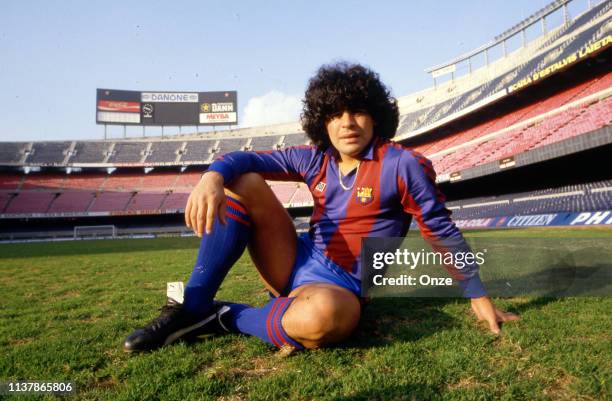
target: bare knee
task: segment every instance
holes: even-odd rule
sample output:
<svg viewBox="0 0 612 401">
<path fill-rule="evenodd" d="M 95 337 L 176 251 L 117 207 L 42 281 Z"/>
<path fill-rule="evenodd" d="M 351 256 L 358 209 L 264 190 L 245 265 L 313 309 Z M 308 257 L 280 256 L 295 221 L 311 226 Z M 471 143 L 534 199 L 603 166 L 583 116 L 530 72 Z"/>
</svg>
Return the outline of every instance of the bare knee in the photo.
<svg viewBox="0 0 612 401">
<path fill-rule="evenodd" d="M 225 190 L 226 194 L 238 200 L 245 205 L 251 217 L 259 217 L 269 215 L 270 212 L 276 210 L 284 210 L 268 184 L 260 174 L 256 173 L 245 173 L 236 178 L 226 186 Z"/>
<path fill-rule="evenodd" d="M 225 190 L 226 194 L 236 197 L 242 201 L 247 201 L 257 194 L 263 189 L 270 189 L 263 177 L 257 173 L 246 173 L 237 177 L 227 185 Z"/>
<path fill-rule="evenodd" d="M 318 348 L 344 340 L 353 332 L 357 325 L 360 317 L 360 305 L 356 296 L 346 290 L 338 288 L 327 288 L 323 287 L 305 291 L 298 295 L 292 304 L 290 309 L 283 319 L 283 326 L 289 335 L 301 343 L 307 348 Z"/>
</svg>

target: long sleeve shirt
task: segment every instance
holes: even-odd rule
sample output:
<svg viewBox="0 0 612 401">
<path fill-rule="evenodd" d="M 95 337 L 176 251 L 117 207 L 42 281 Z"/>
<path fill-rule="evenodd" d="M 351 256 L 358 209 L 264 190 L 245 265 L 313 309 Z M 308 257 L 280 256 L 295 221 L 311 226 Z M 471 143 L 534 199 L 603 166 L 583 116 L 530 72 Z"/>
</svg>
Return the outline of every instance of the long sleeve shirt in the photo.
<svg viewBox="0 0 612 401">
<path fill-rule="evenodd" d="M 299 146 L 277 151 L 253 152 L 231 152 L 213 162 L 209 169 L 222 175 L 226 184 L 241 174 L 254 171 L 271 180 L 301 181 L 306 183 L 313 197 L 314 208 L 310 223 L 309 235 L 315 246 L 334 262 L 357 279 L 361 279 L 361 263 L 360 258 L 362 237 L 400 237 L 406 235 L 413 215 L 425 240 L 433 244 L 447 239 L 460 244 L 460 249 L 469 249 L 460 232 L 450 218 L 450 211 L 444 206 L 444 197 L 435 184 L 435 173 L 430 160 L 402 145 L 375 137 L 361 154 L 361 162 L 358 167 L 344 177 L 339 170 L 337 157 L 333 148 L 323 151 L 311 146 Z M 471 298 L 483 296 L 486 292 L 479 276 L 477 263 L 457 269 L 447 267 L 455 279 L 459 280 L 465 296 Z"/>
</svg>

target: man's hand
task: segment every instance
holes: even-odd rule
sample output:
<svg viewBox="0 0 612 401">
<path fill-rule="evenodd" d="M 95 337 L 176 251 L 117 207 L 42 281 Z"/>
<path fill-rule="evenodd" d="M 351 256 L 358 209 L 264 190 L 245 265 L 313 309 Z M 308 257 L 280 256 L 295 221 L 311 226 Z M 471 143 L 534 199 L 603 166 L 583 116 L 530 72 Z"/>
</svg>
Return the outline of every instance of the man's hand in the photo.
<svg viewBox="0 0 612 401">
<path fill-rule="evenodd" d="M 497 309 L 493 304 L 490 298 L 486 296 L 478 298 L 472 298 L 471 303 L 472 309 L 476 315 L 479 321 L 487 321 L 490 331 L 496 334 L 500 334 L 500 329 L 499 322 L 515 321 L 521 319 L 518 315 L 508 312 L 504 312 Z"/>
<path fill-rule="evenodd" d="M 225 216 L 226 208 L 226 197 L 224 191 L 222 175 L 216 172 L 211 171 L 205 173 L 190 195 L 188 199 L 185 211 L 185 224 L 190 228 L 201 238 L 205 230 L 207 234 L 211 234 L 214 221 L 217 215 L 222 224 L 226 224 Z"/>
</svg>

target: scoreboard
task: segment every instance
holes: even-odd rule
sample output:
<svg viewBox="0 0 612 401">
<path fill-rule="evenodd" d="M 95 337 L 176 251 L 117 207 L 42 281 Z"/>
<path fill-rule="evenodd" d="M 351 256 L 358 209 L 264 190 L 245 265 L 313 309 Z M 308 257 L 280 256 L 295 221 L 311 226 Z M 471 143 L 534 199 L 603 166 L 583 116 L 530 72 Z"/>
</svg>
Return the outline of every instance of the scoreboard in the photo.
<svg viewBox="0 0 612 401">
<path fill-rule="evenodd" d="M 96 124 L 105 124 L 155 126 L 210 125 L 232 125 L 237 124 L 237 91 L 199 92 L 168 92 L 150 91 L 146 92 L 108 89 L 97 89 L 96 104 Z"/>
</svg>

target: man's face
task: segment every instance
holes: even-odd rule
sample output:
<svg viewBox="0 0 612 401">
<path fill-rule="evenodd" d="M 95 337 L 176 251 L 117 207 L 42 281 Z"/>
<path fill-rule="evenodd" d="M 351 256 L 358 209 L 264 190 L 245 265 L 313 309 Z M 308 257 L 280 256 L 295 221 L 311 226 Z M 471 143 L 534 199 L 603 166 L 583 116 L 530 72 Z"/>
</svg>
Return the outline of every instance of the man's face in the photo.
<svg viewBox="0 0 612 401">
<path fill-rule="evenodd" d="M 371 116 L 365 111 L 350 111 L 346 110 L 332 116 L 326 124 L 326 128 L 332 145 L 339 153 L 343 161 L 357 158 L 370 142 L 373 136 L 373 130 L 374 122 Z"/>
</svg>

